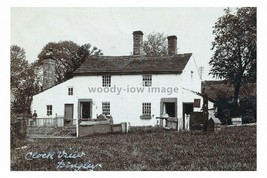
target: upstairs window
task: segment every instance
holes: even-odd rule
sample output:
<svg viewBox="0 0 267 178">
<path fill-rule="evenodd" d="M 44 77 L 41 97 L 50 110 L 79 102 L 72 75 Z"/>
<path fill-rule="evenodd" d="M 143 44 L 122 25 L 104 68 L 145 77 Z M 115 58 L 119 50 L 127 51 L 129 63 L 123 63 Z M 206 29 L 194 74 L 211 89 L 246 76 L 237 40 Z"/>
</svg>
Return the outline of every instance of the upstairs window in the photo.
<svg viewBox="0 0 267 178">
<path fill-rule="evenodd" d="M 48 116 L 52 115 L 52 105 L 47 105 L 47 114 Z"/>
<path fill-rule="evenodd" d="M 68 95 L 73 95 L 73 87 L 68 87 Z"/>
<path fill-rule="evenodd" d="M 111 87 L 111 76 L 102 76 L 102 87 Z"/>
<path fill-rule="evenodd" d="M 102 114 L 109 115 L 110 115 L 110 102 L 102 102 Z"/>
<path fill-rule="evenodd" d="M 152 75 L 143 75 L 143 86 L 147 87 L 152 86 Z"/>
</svg>

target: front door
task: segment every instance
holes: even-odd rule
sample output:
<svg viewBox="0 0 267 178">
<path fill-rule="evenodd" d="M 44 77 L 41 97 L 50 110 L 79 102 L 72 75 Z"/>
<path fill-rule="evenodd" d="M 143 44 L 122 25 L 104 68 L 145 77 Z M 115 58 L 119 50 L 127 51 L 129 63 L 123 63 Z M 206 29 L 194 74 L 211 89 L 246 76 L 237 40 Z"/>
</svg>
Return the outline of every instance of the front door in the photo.
<svg viewBox="0 0 267 178">
<path fill-rule="evenodd" d="M 193 105 L 193 101 L 192 103 L 190 102 L 186 103 L 183 103 L 183 129 L 185 129 L 185 113 L 187 115 L 194 111 Z"/>
<path fill-rule="evenodd" d="M 80 107 L 81 119 L 89 120 L 91 117 L 91 106 L 92 108 L 91 102 L 80 102 Z"/>
<path fill-rule="evenodd" d="M 73 104 L 65 104 L 64 115 L 64 125 L 67 126 L 72 125 L 73 121 Z"/>
</svg>

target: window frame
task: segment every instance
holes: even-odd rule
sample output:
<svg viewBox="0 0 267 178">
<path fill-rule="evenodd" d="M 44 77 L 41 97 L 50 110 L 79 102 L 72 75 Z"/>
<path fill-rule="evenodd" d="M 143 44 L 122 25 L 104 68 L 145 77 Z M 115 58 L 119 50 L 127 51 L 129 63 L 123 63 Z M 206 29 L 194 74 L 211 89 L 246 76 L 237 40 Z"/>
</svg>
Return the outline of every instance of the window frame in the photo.
<svg viewBox="0 0 267 178">
<path fill-rule="evenodd" d="M 48 116 L 52 115 L 53 113 L 53 106 L 51 105 L 46 105 L 47 115 Z"/>
<path fill-rule="evenodd" d="M 110 115 L 110 102 L 104 101 L 106 102 L 102 102 L 102 114 L 106 115 Z"/>
<path fill-rule="evenodd" d="M 73 96 L 73 92 L 74 94 L 73 90 L 74 91 L 73 88 L 74 87 L 68 87 L 68 96 Z"/>
<path fill-rule="evenodd" d="M 152 111 L 152 106 L 151 102 L 143 102 L 142 105 L 142 115 L 139 117 L 142 119 L 151 119 L 152 118 L 151 109 Z"/>
<path fill-rule="evenodd" d="M 142 82 L 144 87 L 151 87 L 152 85 L 152 75 L 150 74 L 144 74 L 146 75 L 142 75 Z"/>
<path fill-rule="evenodd" d="M 102 87 L 111 87 L 111 75 L 103 75 L 102 78 Z"/>
<path fill-rule="evenodd" d="M 194 98 L 193 107 L 198 108 L 200 108 L 201 99 L 197 99 L 199 98 L 195 99 Z"/>
</svg>

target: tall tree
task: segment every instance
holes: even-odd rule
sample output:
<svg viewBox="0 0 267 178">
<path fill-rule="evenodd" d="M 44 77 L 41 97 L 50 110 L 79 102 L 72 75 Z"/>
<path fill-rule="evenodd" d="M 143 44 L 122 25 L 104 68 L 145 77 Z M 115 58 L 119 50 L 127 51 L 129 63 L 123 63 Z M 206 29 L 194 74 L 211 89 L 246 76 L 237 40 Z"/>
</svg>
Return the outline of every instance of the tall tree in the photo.
<svg viewBox="0 0 267 178">
<path fill-rule="evenodd" d="M 10 48 L 11 68 L 10 67 L 11 77 L 11 88 L 15 88 L 18 87 L 20 81 L 20 77 L 24 75 L 21 74 L 24 73 L 28 65 L 28 61 L 26 61 L 25 50 L 22 48 L 16 45 L 12 45 Z"/>
<path fill-rule="evenodd" d="M 210 73 L 213 77 L 217 77 L 228 81 L 232 83 L 235 89 L 234 92 L 234 111 L 236 111 L 240 88 L 244 82 L 251 81 L 256 82 L 256 54 L 257 50 L 256 37 L 256 7 L 245 7 L 243 8 L 238 8 L 235 13 L 231 12 L 229 8 L 225 9 L 225 15 L 219 18 L 215 24 L 213 32 L 215 36 L 214 40 L 212 43 L 212 50 L 214 50 L 214 53 L 209 63 L 212 67 Z"/>
<path fill-rule="evenodd" d="M 25 50 L 22 48 L 16 45 L 12 45 L 10 49 L 11 67 L 10 72 L 11 70 L 11 83 L 10 83 L 13 93 L 14 91 L 15 98 L 14 102 L 13 102 L 11 110 L 15 113 L 20 113 L 29 114 L 30 112 L 30 107 L 32 99 L 32 96 L 38 92 L 40 87 L 39 86 L 35 79 L 35 74 L 31 64 L 30 65 L 26 59 Z"/>
<path fill-rule="evenodd" d="M 168 54 L 167 47 L 167 36 L 162 33 L 156 33 L 155 32 L 148 34 L 145 41 L 144 39 L 143 51 L 145 55 L 150 56 L 164 56 Z"/>
<path fill-rule="evenodd" d="M 51 50 L 52 50 L 53 58 L 55 59 L 56 63 L 56 83 L 60 83 L 67 80 L 72 77 L 73 72 L 77 69 L 86 58 L 92 55 L 101 55 L 103 54 L 100 49 L 97 48 L 88 43 L 81 46 L 80 46 L 72 41 L 61 41 L 59 42 L 50 42 L 45 46 L 44 47 L 38 56 L 38 60 L 34 62 L 34 65 L 36 70 L 39 75 L 39 78 L 41 78 L 43 69 L 42 67 L 43 61 L 45 58 L 46 53 L 47 53 Z M 42 84 L 41 80 L 40 81 Z"/>
</svg>

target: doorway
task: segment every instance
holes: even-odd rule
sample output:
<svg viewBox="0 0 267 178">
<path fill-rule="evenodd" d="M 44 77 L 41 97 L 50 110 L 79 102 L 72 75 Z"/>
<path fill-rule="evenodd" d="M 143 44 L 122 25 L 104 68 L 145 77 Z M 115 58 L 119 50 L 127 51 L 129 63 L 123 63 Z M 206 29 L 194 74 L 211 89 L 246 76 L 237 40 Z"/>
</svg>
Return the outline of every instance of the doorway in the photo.
<svg viewBox="0 0 267 178">
<path fill-rule="evenodd" d="M 84 120 L 90 120 L 92 117 L 92 102 L 91 100 L 81 99 L 80 101 L 79 99 L 78 109 L 79 117 L 77 118 Z"/>
<path fill-rule="evenodd" d="M 73 119 L 73 104 L 65 104 L 64 111 L 64 126 L 68 126 L 72 125 Z"/>
<path fill-rule="evenodd" d="M 176 108 L 175 110 L 176 107 L 175 102 L 165 102 L 164 104 L 165 114 L 166 112 L 169 116 L 170 117 L 176 117 L 176 114 L 175 116 Z"/>
<path fill-rule="evenodd" d="M 177 98 L 161 98 L 160 105 L 160 115 L 165 114 L 163 113 L 167 113 L 169 116 L 170 117 L 177 117 Z"/>
<path fill-rule="evenodd" d="M 187 114 L 187 115 L 191 113 L 192 111 L 193 113 L 193 102 L 186 102 L 188 103 L 183 103 L 183 121 L 184 125 L 183 123 L 183 129 L 185 129 L 185 114 Z"/>
</svg>

